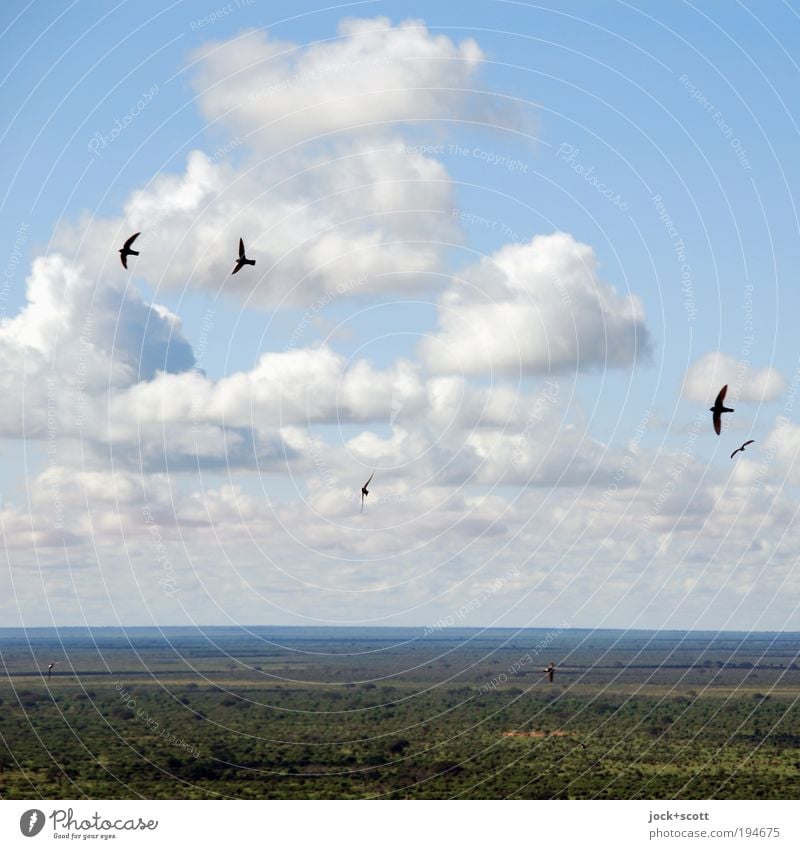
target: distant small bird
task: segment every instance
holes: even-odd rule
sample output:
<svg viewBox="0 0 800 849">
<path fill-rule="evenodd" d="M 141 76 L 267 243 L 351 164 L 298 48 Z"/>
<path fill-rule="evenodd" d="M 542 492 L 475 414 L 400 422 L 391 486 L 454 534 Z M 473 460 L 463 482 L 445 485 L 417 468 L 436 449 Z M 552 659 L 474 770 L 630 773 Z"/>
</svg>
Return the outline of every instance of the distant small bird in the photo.
<svg viewBox="0 0 800 849">
<path fill-rule="evenodd" d="M 48 669 L 48 680 L 50 680 L 52 672 L 53 667 L 59 662 L 54 662 L 49 664 Z"/>
<path fill-rule="evenodd" d="M 556 670 L 555 664 L 551 662 L 548 667 L 542 670 L 543 673 L 547 673 L 549 682 L 552 683 L 554 679 L 554 673 Z"/>
<path fill-rule="evenodd" d="M 369 495 L 368 487 L 370 483 L 374 476 L 375 472 L 374 471 L 370 477 L 361 489 L 361 494 L 362 498 L 361 505 L 361 511 L 363 513 L 365 497 Z"/>
<path fill-rule="evenodd" d="M 237 260 L 232 274 L 236 274 L 246 265 L 250 265 L 255 266 L 256 262 L 255 260 L 246 259 L 244 243 L 242 238 L 240 238 L 239 245 L 239 256 Z"/>
<path fill-rule="evenodd" d="M 127 240 L 124 244 L 123 248 L 118 251 L 121 256 L 121 261 L 124 268 L 127 269 L 127 257 L 131 255 L 138 256 L 139 252 L 131 249 L 131 246 L 141 232 L 137 232 L 127 239 Z"/>
<path fill-rule="evenodd" d="M 727 392 L 728 387 L 726 383 L 720 391 L 716 398 L 714 406 L 708 409 L 713 413 L 713 424 L 715 431 L 718 435 L 721 433 L 721 413 L 734 412 L 732 408 L 725 407 L 723 403 Z"/>
<path fill-rule="evenodd" d="M 737 453 L 741 452 L 744 453 L 746 446 L 753 444 L 755 440 L 748 440 L 739 448 L 737 448 L 730 456 L 732 460 Z"/>
</svg>

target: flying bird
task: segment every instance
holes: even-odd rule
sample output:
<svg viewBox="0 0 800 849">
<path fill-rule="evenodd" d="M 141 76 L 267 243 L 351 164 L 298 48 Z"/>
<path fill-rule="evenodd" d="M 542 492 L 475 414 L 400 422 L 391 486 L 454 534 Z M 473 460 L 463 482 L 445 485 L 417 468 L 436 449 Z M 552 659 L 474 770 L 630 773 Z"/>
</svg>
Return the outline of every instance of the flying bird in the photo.
<svg viewBox="0 0 800 849">
<path fill-rule="evenodd" d="M 715 432 L 719 435 L 721 432 L 721 413 L 734 412 L 733 408 L 728 408 L 724 406 L 724 401 L 728 387 L 726 383 L 722 388 L 717 396 L 714 406 L 708 409 L 713 413 L 713 423 Z"/>
<path fill-rule="evenodd" d="M 138 256 L 140 252 L 132 250 L 131 246 L 136 239 L 140 235 L 139 231 L 128 238 L 124 244 L 123 248 L 118 251 L 120 254 L 123 267 L 127 269 L 127 257 L 131 255 Z"/>
<path fill-rule="evenodd" d="M 744 452 L 746 447 L 747 446 L 754 443 L 755 440 L 751 440 L 746 441 L 740 448 L 738 448 L 730 455 L 731 459 L 739 452 Z"/>
<path fill-rule="evenodd" d="M 361 512 L 363 512 L 364 506 L 365 497 L 369 495 L 368 487 L 370 483 L 374 476 L 375 473 L 374 470 L 372 474 L 367 481 L 361 489 L 361 494 L 362 498 L 361 505 Z"/>
<path fill-rule="evenodd" d="M 257 262 L 254 260 L 246 259 L 244 243 L 242 238 L 240 238 L 239 245 L 239 256 L 232 274 L 236 274 L 246 265 L 250 265 L 254 266 Z"/>
<path fill-rule="evenodd" d="M 49 664 L 48 669 L 48 680 L 50 680 L 52 672 L 53 667 L 59 662 L 53 662 Z"/>
<path fill-rule="evenodd" d="M 552 683 L 554 679 L 554 673 L 556 669 L 555 664 L 551 662 L 548 667 L 542 670 L 543 673 L 547 673 L 549 682 Z"/>
</svg>

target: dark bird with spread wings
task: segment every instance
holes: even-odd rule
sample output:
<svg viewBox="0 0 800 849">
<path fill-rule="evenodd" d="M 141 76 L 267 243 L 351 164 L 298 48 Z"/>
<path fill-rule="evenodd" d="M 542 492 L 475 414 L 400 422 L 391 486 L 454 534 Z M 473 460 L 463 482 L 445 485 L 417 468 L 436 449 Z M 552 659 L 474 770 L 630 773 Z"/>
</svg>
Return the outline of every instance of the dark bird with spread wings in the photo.
<svg viewBox="0 0 800 849">
<path fill-rule="evenodd" d="M 372 480 L 375 473 L 374 470 L 372 474 L 367 481 L 361 489 L 361 511 L 363 513 L 365 497 L 369 495 L 368 487 Z"/>
<path fill-rule="evenodd" d="M 246 258 L 244 243 L 242 238 L 240 238 L 239 245 L 239 255 L 232 274 L 236 274 L 246 265 L 250 265 L 255 266 L 256 262 L 257 261 Z"/>
<path fill-rule="evenodd" d="M 50 680 L 52 673 L 52 671 L 54 667 L 58 662 L 53 662 L 49 664 L 48 669 L 48 680 Z"/>
<path fill-rule="evenodd" d="M 731 408 L 724 407 L 724 402 L 728 387 L 726 383 L 720 391 L 716 398 L 714 406 L 708 409 L 713 413 L 713 424 L 715 432 L 719 435 L 721 432 L 721 417 L 722 413 L 731 413 L 735 411 Z"/>
<path fill-rule="evenodd" d="M 730 456 L 732 460 L 737 453 L 741 452 L 744 453 L 746 446 L 753 444 L 755 440 L 751 440 L 746 441 L 740 448 L 737 448 Z"/>
<path fill-rule="evenodd" d="M 140 234 L 139 231 L 128 238 L 124 244 L 123 248 L 118 251 L 120 254 L 123 267 L 127 270 L 127 257 L 131 255 L 138 256 L 139 252 L 132 249 L 131 246 Z"/>
<path fill-rule="evenodd" d="M 554 673 L 556 670 L 555 664 L 551 662 L 542 672 L 548 674 L 548 679 L 551 684 L 554 679 Z"/>
</svg>

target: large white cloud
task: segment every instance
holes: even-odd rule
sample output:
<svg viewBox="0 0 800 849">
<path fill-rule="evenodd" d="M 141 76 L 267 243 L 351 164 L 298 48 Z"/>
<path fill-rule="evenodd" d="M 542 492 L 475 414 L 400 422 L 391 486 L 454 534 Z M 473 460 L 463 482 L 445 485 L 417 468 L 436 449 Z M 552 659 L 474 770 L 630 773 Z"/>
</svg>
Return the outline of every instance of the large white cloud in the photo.
<svg viewBox="0 0 800 849">
<path fill-rule="evenodd" d="M 451 122 L 487 111 L 465 92 L 481 64 L 482 52 L 471 38 L 457 44 L 413 21 L 394 27 L 386 18 L 343 21 L 338 39 L 305 47 L 276 42 L 263 33 L 249 32 L 228 41 L 208 44 L 197 52 L 193 66 L 199 102 L 205 114 L 229 135 L 230 156 L 215 162 L 199 151 L 190 152 L 184 174 L 159 174 L 149 184 L 133 192 L 125 207 L 125 221 L 115 222 L 113 238 L 105 224 L 86 218 L 77 226 L 62 227 L 55 242 L 61 251 L 74 251 L 83 264 L 100 274 L 115 270 L 116 253 L 108 248 L 135 230 L 142 230 L 134 271 L 157 284 L 237 293 L 252 306 L 307 306 L 328 298 L 358 297 L 379 292 L 409 292 L 431 283 L 423 275 L 441 270 L 444 249 L 461 238 L 457 223 L 450 213 L 454 205 L 450 176 L 440 162 L 407 146 L 401 130 L 414 120 Z M 240 235 L 257 265 L 234 277 L 230 275 Z M 318 143 L 295 148 L 296 141 L 319 136 Z"/>
<path fill-rule="evenodd" d="M 270 151 L 336 132 L 366 134 L 370 128 L 383 134 L 387 124 L 449 118 L 476 108 L 467 104 L 469 88 L 484 56 L 477 43 L 470 37 L 457 44 L 445 35 L 432 35 L 421 21 L 408 20 L 394 27 L 386 17 L 368 19 L 346 19 L 339 24 L 338 38 L 305 46 L 278 41 L 261 32 L 246 32 L 232 40 L 206 44 L 196 52 L 197 72 L 196 86 L 204 114 L 211 121 L 220 120 Z"/>
<path fill-rule="evenodd" d="M 593 250 L 565 233 L 534 237 L 530 243 L 507 245 L 465 272 L 439 300 L 440 332 L 424 341 L 423 353 L 430 368 L 438 371 L 471 373 L 507 372 L 536 374 L 630 366 L 637 358 L 650 352 L 650 340 L 640 299 L 632 294 L 622 295 L 599 279 Z"/>
<path fill-rule="evenodd" d="M 77 352 L 94 362 L 100 356 L 108 376 L 109 370 L 127 370 L 127 382 L 152 378 L 157 371 L 175 372 L 191 368 L 195 361 L 191 348 L 182 335 L 180 319 L 161 305 L 145 303 L 136 289 L 123 284 L 117 279 L 93 280 L 81 266 L 73 264 L 58 253 L 35 259 L 27 282 L 27 304 L 18 315 L 3 322 L 0 332 L 0 350 L 8 356 L 23 349 L 37 353 L 67 374 Z"/>
<path fill-rule="evenodd" d="M 448 247 L 464 238 L 451 210 L 455 207 L 451 177 L 441 162 L 406 144 L 413 119 L 423 120 L 427 132 L 443 132 L 458 119 L 479 120 L 488 107 L 466 93 L 482 62 L 482 53 L 471 38 L 457 44 L 414 20 L 394 27 L 386 18 L 343 21 L 338 39 L 305 46 L 283 44 L 255 31 L 201 48 L 193 65 L 200 106 L 230 139 L 228 154 L 212 159 L 200 151 L 191 151 L 183 173 L 162 173 L 130 194 L 121 220 L 105 221 L 88 217 L 60 227 L 53 244 L 96 276 L 122 276 L 115 248 L 133 231 L 142 231 L 131 274 L 145 276 L 152 284 L 238 295 L 251 307 L 304 306 L 388 292 L 404 294 L 437 284 Z M 240 235 L 257 265 L 231 277 Z M 313 145 L 293 146 L 297 133 L 305 134 L 307 122 L 320 140 Z M 509 124 L 519 124 L 519 109 L 506 112 Z M 263 154 L 263 140 L 281 153 Z M 373 132 L 363 127 L 374 121 Z"/>
<path fill-rule="evenodd" d="M 19 314 L 0 324 L 0 384 L 4 397 L 16 402 L 4 404 L 0 417 L 0 428 L 6 436 L 45 436 L 48 416 L 61 434 L 78 431 L 85 422 L 89 429 L 95 420 L 90 407 L 98 397 L 153 377 L 159 372 L 178 372 L 193 367 L 195 360 L 191 347 L 182 335 L 180 319 L 161 305 L 145 303 L 137 291 L 112 280 L 95 281 L 85 270 L 57 253 L 35 259 L 27 283 L 27 302 Z"/>
<path fill-rule="evenodd" d="M 141 255 L 131 260 L 131 274 L 145 276 L 157 286 L 187 287 L 238 296 L 254 307 L 301 307 L 383 292 L 406 293 L 431 285 L 424 275 L 441 270 L 444 249 L 461 238 L 457 223 L 450 214 L 453 204 L 451 181 L 445 168 L 435 159 L 405 150 L 396 137 L 376 146 L 356 142 L 345 150 L 291 163 L 255 162 L 236 171 L 227 163 L 215 163 L 199 150 L 190 153 L 184 174 L 158 176 L 147 186 L 134 192 L 125 207 L 125 220 L 111 223 L 85 218 L 74 225 L 62 226 L 54 242 L 59 250 L 99 275 L 121 276 L 116 249 L 132 231 L 143 231 L 137 242 Z M 257 264 L 231 277 L 240 237 L 244 238 L 248 254 Z"/>
<path fill-rule="evenodd" d="M 5 322 L 0 332 L 5 391 L 22 402 L 7 406 L 1 423 L 6 436 L 51 440 L 60 463 L 72 457 L 99 472 L 111 459 L 117 466 L 149 472 L 230 469 L 320 476 L 319 457 L 325 457 L 326 480 L 350 486 L 353 462 L 395 468 L 410 487 L 435 480 L 441 483 L 542 483 L 586 481 L 609 462 L 603 449 L 582 430 L 561 426 L 566 409 L 559 384 L 552 381 L 530 397 L 509 385 L 474 387 L 462 377 L 427 377 L 419 365 L 401 359 L 380 370 L 363 358 L 350 362 L 327 346 L 263 353 L 252 368 L 215 380 L 191 368 L 195 357 L 181 333 L 179 320 L 160 305 L 146 305 L 124 276 L 112 276 L 94 283 L 79 267 L 59 255 L 36 259 L 28 283 L 29 302 L 17 317 Z M 324 441 L 301 434 L 322 424 L 343 427 L 361 422 L 371 428 L 350 439 L 333 430 Z M 388 439 L 371 429 L 377 426 L 392 430 Z"/>
</svg>

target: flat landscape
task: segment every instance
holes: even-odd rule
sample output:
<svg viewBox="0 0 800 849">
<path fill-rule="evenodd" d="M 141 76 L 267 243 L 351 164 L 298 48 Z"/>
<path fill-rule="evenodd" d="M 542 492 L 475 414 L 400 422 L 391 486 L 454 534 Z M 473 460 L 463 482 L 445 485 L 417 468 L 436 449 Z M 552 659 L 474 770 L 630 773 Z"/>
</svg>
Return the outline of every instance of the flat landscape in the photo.
<svg viewBox="0 0 800 849">
<path fill-rule="evenodd" d="M 796 798 L 800 795 L 800 634 L 559 630 L 443 629 L 424 635 L 423 629 L 317 628 L 100 629 L 0 629 L 0 798 L 21 798 L 281 798 L 683 799 Z M 552 661 L 557 667 L 552 684 L 542 670 Z"/>
</svg>

